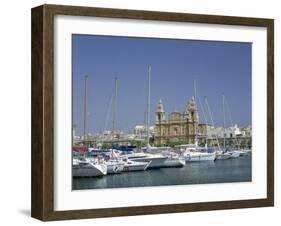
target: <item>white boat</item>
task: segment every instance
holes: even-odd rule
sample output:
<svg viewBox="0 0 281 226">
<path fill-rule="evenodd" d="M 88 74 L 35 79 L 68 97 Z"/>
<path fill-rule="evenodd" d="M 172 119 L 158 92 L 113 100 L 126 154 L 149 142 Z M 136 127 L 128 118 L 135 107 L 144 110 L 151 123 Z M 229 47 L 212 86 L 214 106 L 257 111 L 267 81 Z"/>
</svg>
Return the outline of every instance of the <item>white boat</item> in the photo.
<svg viewBox="0 0 281 226">
<path fill-rule="evenodd" d="M 150 162 L 148 168 L 160 168 L 165 166 L 165 160 L 169 157 L 164 156 L 160 154 L 152 154 L 148 152 L 151 151 L 157 151 L 158 148 L 150 146 L 150 136 L 149 132 L 150 118 L 150 96 L 151 76 L 151 67 L 149 64 L 148 69 L 148 94 L 147 98 L 146 123 L 146 144 L 147 142 L 146 149 L 146 153 L 143 152 L 139 153 L 133 153 L 132 156 L 128 156 L 128 158 L 134 161 L 141 162 Z"/>
<path fill-rule="evenodd" d="M 226 151 L 226 133 L 225 129 L 226 125 L 225 112 L 225 97 L 226 96 L 222 95 L 223 112 L 223 131 L 224 129 L 223 134 L 223 150 L 221 150 L 217 151 L 217 158 L 216 158 L 217 160 L 224 159 L 231 159 L 232 155 L 227 149 Z"/>
<path fill-rule="evenodd" d="M 198 152 L 197 151 L 193 152 L 185 153 L 185 161 L 188 162 L 206 161 L 214 161 L 216 158 L 216 153 L 214 152 L 210 153 L 206 152 Z"/>
<path fill-rule="evenodd" d="M 239 156 L 243 156 L 243 154 L 245 155 L 247 154 L 238 150 L 227 150 L 229 151 L 221 152 L 223 153 L 217 152 L 217 159 L 229 159 L 238 158 Z"/>
<path fill-rule="evenodd" d="M 251 150 L 247 149 L 248 150 L 244 150 L 240 149 L 242 150 L 236 150 L 234 151 L 240 154 L 238 155 L 242 157 L 245 156 L 249 156 L 251 152 Z"/>
<path fill-rule="evenodd" d="M 162 151 L 162 155 L 167 157 L 167 158 L 164 163 L 164 166 L 162 167 L 181 167 L 185 166 L 186 162 L 184 156 L 181 156 L 180 154 L 173 152 L 174 151 L 170 148 L 171 149 Z"/>
<path fill-rule="evenodd" d="M 184 157 L 186 162 L 205 161 L 214 161 L 216 158 L 216 151 L 214 150 L 209 149 L 205 147 L 200 147 L 196 144 L 186 144 L 182 145 L 179 145 L 175 147 L 181 152 Z"/>
<path fill-rule="evenodd" d="M 132 153 L 119 155 L 119 158 L 124 159 L 128 159 L 135 162 L 143 162 L 150 163 L 148 167 L 148 169 L 154 168 L 158 168 L 165 167 L 165 162 L 168 157 L 160 154 L 153 154 L 141 152 L 135 152 L 137 153 Z"/>
<path fill-rule="evenodd" d="M 186 162 L 184 157 L 168 157 L 165 161 L 164 163 L 164 167 L 181 167 L 185 166 Z"/>
<path fill-rule="evenodd" d="M 85 158 L 84 159 L 80 159 L 74 158 L 73 160 L 72 173 L 73 177 L 92 177 L 103 176 L 107 174 L 107 166 L 103 162 L 95 161 Z"/>
<path fill-rule="evenodd" d="M 228 159 L 232 158 L 232 157 L 231 153 L 219 151 L 219 152 L 216 153 L 216 160 L 221 160 Z"/>
<path fill-rule="evenodd" d="M 240 150 L 240 146 L 236 137 L 235 135 L 235 139 L 236 145 L 238 149 L 233 148 L 228 151 L 227 152 L 231 154 L 231 158 L 238 158 L 240 156 L 248 156 L 250 154 L 251 150 L 247 149 L 248 150 L 244 149 L 245 150 L 241 149 Z M 227 103 L 224 96 L 223 94 L 223 110 L 225 115 L 225 102 Z M 229 114 L 232 128 L 234 126 L 232 121 L 231 114 L 230 110 L 229 110 Z M 224 148 L 225 146 L 225 137 L 224 139 Z M 229 109 L 229 105 L 227 104 L 228 108 Z M 225 126 L 225 122 L 224 123 L 224 128 Z M 225 116 L 224 119 L 225 120 Z"/>
<path fill-rule="evenodd" d="M 121 173 L 123 170 L 125 163 L 123 162 L 124 161 L 111 159 L 105 162 L 105 163 L 107 166 L 107 174 L 112 174 Z"/>
<path fill-rule="evenodd" d="M 123 170 L 124 172 L 135 171 L 142 171 L 146 170 L 150 163 L 151 162 L 138 162 L 127 159 L 122 160 L 124 161 L 124 165 Z"/>
<path fill-rule="evenodd" d="M 229 152 L 231 154 L 231 158 L 238 158 L 240 156 L 240 152 L 236 150 L 233 150 Z"/>
</svg>

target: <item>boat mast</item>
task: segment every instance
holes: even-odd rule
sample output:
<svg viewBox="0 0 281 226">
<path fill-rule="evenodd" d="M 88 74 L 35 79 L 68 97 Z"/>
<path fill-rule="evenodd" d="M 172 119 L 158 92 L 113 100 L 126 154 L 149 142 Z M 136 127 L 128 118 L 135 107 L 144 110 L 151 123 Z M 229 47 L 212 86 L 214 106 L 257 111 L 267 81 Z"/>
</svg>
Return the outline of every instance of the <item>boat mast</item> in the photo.
<svg viewBox="0 0 281 226">
<path fill-rule="evenodd" d="M 84 78 L 84 141 L 86 141 L 87 133 L 86 135 L 87 119 L 87 83 L 88 77 L 87 74 Z"/>
<path fill-rule="evenodd" d="M 118 81 L 117 77 L 115 77 L 115 81 L 114 92 L 114 106 L 113 113 L 112 128 L 112 133 L 114 137 L 115 129 L 115 125 L 116 111 L 116 107 L 117 91 Z"/>
<path fill-rule="evenodd" d="M 195 145 L 198 146 L 198 138 L 197 134 L 198 130 L 197 132 L 197 127 L 196 123 L 194 123 L 195 127 L 194 129 L 195 135 Z M 194 80 L 194 94 L 195 106 L 194 106 L 196 110 L 196 80 Z M 196 118 L 196 114 L 194 117 Z"/>
<path fill-rule="evenodd" d="M 223 137 L 224 135 L 224 149 L 225 151 L 226 141 L 225 134 L 226 136 L 225 129 L 225 125 L 226 127 L 225 122 L 225 99 L 224 95 L 222 95 L 223 107 L 223 126 L 224 130 L 223 128 L 224 133 Z"/>
<path fill-rule="evenodd" d="M 148 89 L 147 104 L 147 112 L 146 110 L 147 115 L 146 120 L 147 120 L 146 122 L 147 126 L 146 124 L 147 140 L 147 147 L 149 147 L 149 133 L 150 117 L 150 93 L 151 77 L 151 67 L 149 64 L 148 69 Z"/>
<path fill-rule="evenodd" d="M 198 92 L 196 84 L 196 80 L 194 80 L 194 84 L 195 100 L 196 104 L 198 99 L 199 105 L 199 106 L 201 109 L 204 121 L 204 124 L 206 124 L 206 131 L 207 129 L 208 121 L 206 115 L 203 105 L 201 101 L 200 95 L 198 95 Z M 207 135 L 206 133 L 205 142 L 206 142 L 205 144 L 206 149 L 207 147 Z M 198 115 L 199 113 L 199 107 L 198 109 Z M 198 140 L 198 136 L 197 134 L 197 138 Z M 199 119 L 198 122 L 199 124 Z"/>
</svg>

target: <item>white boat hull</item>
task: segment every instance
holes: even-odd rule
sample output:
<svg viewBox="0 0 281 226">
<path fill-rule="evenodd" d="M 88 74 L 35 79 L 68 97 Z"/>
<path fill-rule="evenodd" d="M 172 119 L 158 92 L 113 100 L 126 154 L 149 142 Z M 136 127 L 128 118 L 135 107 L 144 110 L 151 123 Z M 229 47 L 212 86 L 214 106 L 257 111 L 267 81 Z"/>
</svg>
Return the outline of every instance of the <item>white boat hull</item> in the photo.
<svg viewBox="0 0 281 226">
<path fill-rule="evenodd" d="M 220 160 L 229 159 L 231 158 L 231 154 L 229 153 L 221 153 L 216 155 L 216 160 Z"/>
<path fill-rule="evenodd" d="M 164 167 L 181 167 L 185 166 L 186 162 L 184 158 L 170 158 L 166 159 L 164 163 Z"/>
<path fill-rule="evenodd" d="M 95 177 L 102 176 L 106 175 L 107 171 L 107 166 L 105 164 L 101 165 L 96 165 L 92 164 L 94 165 L 85 165 L 81 166 L 77 165 L 73 166 L 72 173 L 73 177 Z"/>
<path fill-rule="evenodd" d="M 151 162 L 150 163 L 148 167 L 148 169 L 156 168 L 160 168 L 165 166 L 165 163 L 167 159 L 166 157 L 157 157 L 153 158 L 149 158 L 145 161 L 147 162 Z"/>
<path fill-rule="evenodd" d="M 240 154 L 238 155 L 242 157 L 245 156 L 249 156 L 251 151 L 252 150 L 237 150 L 233 151 Z"/>
<path fill-rule="evenodd" d="M 120 173 L 122 172 L 124 167 L 124 163 L 120 162 L 106 162 L 107 168 L 107 174 L 113 174 Z"/>
<path fill-rule="evenodd" d="M 231 154 L 231 158 L 238 158 L 240 155 L 240 153 L 236 151 L 232 151 Z"/>
<path fill-rule="evenodd" d="M 130 162 L 125 162 L 123 169 L 123 172 L 138 171 L 142 171 L 146 170 L 150 163 L 151 162 L 144 162 L 128 161 Z"/>
<path fill-rule="evenodd" d="M 185 161 L 188 162 L 192 162 L 209 161 L 214 161 L 216 158 L 216 153 L 214 152 L 212 153 L 191 153 L 186 155 L 185 157 Z"/>
<path fill-rule="evenodd" d="M 155 156 L 156 155 L 147 155 L 149 156 L 139 157 L 129 157 L 130 160 L 137 162 L 148 162 L 146 163 L 150 162 L 149 167 L 148 165 L 148 169 L 157 168 L 165 167 L 165 161 L 166 161 L 168 157 L 159 155 Z"/>
</svg>

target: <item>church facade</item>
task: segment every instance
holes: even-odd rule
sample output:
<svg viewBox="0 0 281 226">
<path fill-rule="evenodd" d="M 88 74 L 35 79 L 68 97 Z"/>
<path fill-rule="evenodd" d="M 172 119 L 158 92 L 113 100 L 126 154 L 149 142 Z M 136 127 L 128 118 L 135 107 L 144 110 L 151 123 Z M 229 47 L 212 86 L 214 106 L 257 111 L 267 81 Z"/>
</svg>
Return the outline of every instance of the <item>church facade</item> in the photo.
<svg viewBox="0 0 281 226">
<path fill-rule="evenodd" d="M 154 145 L 164 145 L 170 142 L 180 142 L 188 144 L 194 144 L 197 140 L 199 143 L 204 141 L 206 138 L 207 128 L 207 124 L 199 124 L 199 118 L 196 106 L 195 98 L 193 96 L 190 101 L 189 100 L 187 104 L 184 112 L 179 112 L 175 111 L 170 113 L 166 119 L 166 113 L 164 107 L 164 105 L 161 100 L 160 100 L 155 113 L 154 141 Z"/>
</svg>

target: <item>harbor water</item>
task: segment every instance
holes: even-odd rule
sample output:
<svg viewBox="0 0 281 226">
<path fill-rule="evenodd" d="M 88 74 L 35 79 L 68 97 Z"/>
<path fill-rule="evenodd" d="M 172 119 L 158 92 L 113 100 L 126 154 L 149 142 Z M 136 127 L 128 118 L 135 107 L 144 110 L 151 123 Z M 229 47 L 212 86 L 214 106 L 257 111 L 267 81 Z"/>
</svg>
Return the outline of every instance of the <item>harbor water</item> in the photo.
<svg viewBox="0 0 281 226">
<path fill-rule="evenodd" d="M 248 156 L 231 159 L 211 161 L 193 162 L 187 162 L 185 166 L 180 168 L 164 168 L 132 172 L 123 172 L 119 174 L 106 175 L 102 177 L 84 178 L 73 178 L 72 185 L 73 190 L 88 189 L 120 188 L 131 187 L 157 186 L 174 185 L 200 184 L 219 183 L 242 182 L 250 182 L 252 179 L 252 160 L 251 155 Z"/>
</svg>

